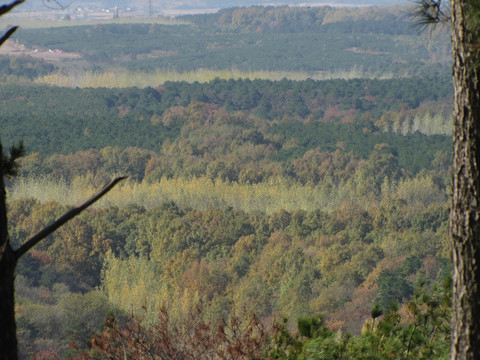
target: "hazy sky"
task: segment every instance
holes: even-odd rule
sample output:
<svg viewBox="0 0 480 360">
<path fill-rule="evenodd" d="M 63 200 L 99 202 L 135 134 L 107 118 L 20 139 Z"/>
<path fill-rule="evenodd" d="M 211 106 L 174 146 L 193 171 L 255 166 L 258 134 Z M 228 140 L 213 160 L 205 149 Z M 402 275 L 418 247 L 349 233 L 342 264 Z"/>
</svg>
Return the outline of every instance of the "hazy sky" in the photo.
<svg viewBox="0 0 480 360">
<path fill-rule="evenodd" d="M 65 11 L 79 7 L 114 9 L 117 5 L 120 9 L 130 8 L 139 9 L 147 9 L 151 8 L 155 13 L 162 13 L 166 10 L 178 10 L 178 15 L 183 12 L 188 13 L 203 12 L 201 11 L 208 12 L 223 8 L 240 7 L 256 5 L 285 5 L 308 6 L 319 6 L 323 5 L 336 6 L 355 6 L 370 5 L 381 6 L 404 5 L 411 3 L 414 0 L 72 0 L 46 0 L 43 2 L 39 0 L 29 0 L 16 9 L 19 11 L 29 11 L 34 9 L 41 11 L 48 10 L 44 4 L 52 4 L 59 3 L 67 5 L 70 4 Z M 0 4 L 6 3 L 6 0 L 0 0 Z"/>
<path fill-rule="evenodd" d="M 308 6 L 323 5 L 338 6 L 361 5 L 399 5 L 411 3 L 414 0 L 322 0 L 243 0 L 177 0 L 165 1 L 151 0 L 153 4 L 159 7 L 166 5 L 167 7 L 186 8 L 219 8 L 258 5 L 304 5 Z M 141 1 L 137 2 L 139 6 Z"/>
</svg>

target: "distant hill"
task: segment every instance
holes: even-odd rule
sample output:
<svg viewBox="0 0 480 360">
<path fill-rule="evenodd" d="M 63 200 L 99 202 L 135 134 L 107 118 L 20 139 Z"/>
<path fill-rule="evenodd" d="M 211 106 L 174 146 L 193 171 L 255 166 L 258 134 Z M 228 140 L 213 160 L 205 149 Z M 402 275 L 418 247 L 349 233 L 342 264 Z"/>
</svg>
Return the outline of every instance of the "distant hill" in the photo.
<svg viewBox="0 0 480 360">
<path fill-rule="evenodd" d="M 315 1 L 295 0 L 278 1 L 262 0 L 189 0 L 185 1 L 165 1 L 160 4 L 156 4 L 153 0 L 153 5 L 159 7 L 192 8 L 192 9 L 201 8 L 218 8 L 239 7 L 257 5 L 297 5 L 304 6 L 327 5 L 337 6 L 344 5 L 380 5 L 385 6 L 404 5 L 409 2 L 405 0 L 319 0 Z M 113 0 L 106 0 L 114 5 L 117 2 Z"/>
<path fill-rule="evenodd" d="M 234 6 L 236 7 L 240 6 L 263 5 L 302 5 L 300 6 L 309 5 L 327 4 L 332 5 L 382 5 L 387 6 L 408 4 L 408 1 L 402 0 L 319 0 L 315 1 L 295 0 L 278 1 L 260 0 L 245 1 L 239 0 L 205 0 L 203 1 L 184 1 L 185 4 L 191 3 L 194 7 L 201 3 L 203 3 L 206 8 L 215 7 L 222 8 Z"/>
<path fill-rule="evenodd" d="M 377 6 L 391 6 L 406 5 L 410 3 L 408 0 L 322 0 L 318 1 L 292 0 L 281 1 L 261 0 L 186 0 L 182 1 L 172 0 L 167 0 L 161 1 L 155 0 L 151 0 L 152 9 L 156 14 L 164 10 L 205 10 L 220 9 L 234 7 L 245 7 L 255 5 L 281 5 L 304 6 L 319 6 L 323 5 L 338 6 L 360 6 L 364 5 Z M 78 0 L 71 3 L 70 7 L 115 8 L 113 7 L 137 9 L 148 9 L 150 2 L 145 0 L 141 2 L 130 0 L 106 0 L 90 1 Z M 41 2 L 27 2 L 17 11 L 22 11 L 41 10 L 46 8 Z M 68 1 L 59 1 L 59 3 L 68 4 Z"/>
<path fill-rule="evenodd" d="M 111 23 L 82 26 L 77 21 L 63 22 L 66 26 L 51 28 L 23 28 L 15 34 L 14 40 L 28 49 L 31 57 L 63 61 L 61 65 L 77 69 L 72 74 L 77 74 L 88 67 L 97 74 L 101 71 L 147 72 L 164 71 L 182 73 L 207 69 L 211 71 L 238 70 L 243 72 L 258 71 L 276 72 L 280 71 L 309 73 L 309 77 L 321 74 L 332 73 L 356 71 L 362 73 L 391 76 L 418 76 L 449 72 L 451 64 L 450 47 L 446 30 L 431 37 L 426 34 L 419 34 L 403 9 L 394 7 L 349 8 L 263 7 L 257 7 L 221 9 L 214 14 L 187 15 L 166 23 Z M 148 83 L 153 87 L 159 83 Z"/>
</svg>

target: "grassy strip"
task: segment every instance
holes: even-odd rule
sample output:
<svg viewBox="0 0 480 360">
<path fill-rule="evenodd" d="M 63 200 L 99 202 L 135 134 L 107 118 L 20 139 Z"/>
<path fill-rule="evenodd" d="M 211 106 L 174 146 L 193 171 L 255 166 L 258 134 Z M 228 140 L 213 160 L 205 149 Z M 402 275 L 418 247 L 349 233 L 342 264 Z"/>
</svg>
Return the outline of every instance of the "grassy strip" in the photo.
<svg viewBox="0 0 480 360">
<path fill-rule="evenodd" d="M 162 178 L 160 182 L 151 184 L 147 183 L 126 182 L 110 193 L 107 199 L 100 200 L 95 206 L 100 207 L 118 206 L 123 207 L 133 204 L 140 204 L 148 208 L 154 208 L 166 202 L 173 201 L 182 208 L 191 208 L 202 210 L 231 207 L 249 212 L 259 211 L 269 213 L 280 209 L 293 210 L 301 209 L 310 210 L 318 208 L 335 208 L 343 198 L 338 192 L 342 189 L 332 189 L 327 184 L 314 186 L 305 186 L 298 184 L 291 184 L 283 179 L 275 179 L 267 182 L 251 185 L 218 181 L 214 182 L 206 178 L 180 179 L 170 179 Z M 34 198 L 42 202 L 54 201 L 64 205 L 74 204 L 91 195 L 96 189 L 85 179 L 75 179 L 71 185 L 61 181 L 53 180 L 47 177 L 39 178 L 18 178 L 8 190 L 9 200 L 14 201 L 23 198 Z"/>
<path fill-rule="evenodd" d="M 46 85 L 65 87 L 94 88 L 103 87 L 107 88 L 146 87 L 152 87 L 157 86 L 169 81 L 176 82 L 180 82 L 184 81 L 189 83 L 198 82 L 203 83 L 211 81 L 215 79 L 258 79 L 276 81 L 285 79 L 300 81 L 308 79 L 318 80 L 341 79 L 349 80 L 352 79 L 381 79 L 404 78 L 408 77 L 408 74 L 396 75 L 392 73 L 376 73 L 366 72 L 357 67 L 348 70 L 340 70 L 333 72 L 314 72 L 268 71 L 250 71 L 246 72 L 234 69 L 226 70 L 221 70 L 199 69 L 192 71 L 182 72 L 157 70 L 153 73 L 145 72 L 128 72 L 124 70 L 115 70 L 104 72 L 94 72 L 88 71 L 80 73 L 75 73 L 63 74 L 59 73 L 47 75 L 36 79 L 34 83 Z"/>
<path fill-rule="evenodd" d="M 154 208 L 164 203 L 174 201 L 180 208 L 191 208 L 201 210 L 230 207 L 247 212 L 264 212 L 268 214 L 283 209 L 288 211 L 301 210 L 311 211 L 317 209 L 333 210 L 344 202 L 366 208 L 376 204 L 376 200 L 368 194 L 361 194 L 358 185 L 355 181 L 334 185 L 328 179 L 317 185 L 301 185 L 282 178 L 270 179 L 269 181 L 252 185 L 217 181 L 213 182 L 207 178 L 179 179 L 170 179 L 163 178 L 157 183 L 137 183 L 132 181 L 123 183 L 111 191 L 110 195 L 98 201 L 96 207 L 108 207 L 112 206 L 123 207 L 133 204 L 140 204 L 147 208 Z M 8 198 L 12 201 L 30 197 L 42 202 L 55 201 L 65 205 L 74 204 L 91 195 L 97 188 L 84 178 L 77 178 L 71 184 L 43 177 L 41 178 L 17 178 L 8 191 Z M 382 186 L 382 196 L 397 197 L 405 200 L 408 204 L 425 205 L 432 203 L 443 203 L 447 198 L 429 177 L 420 176 L 415 178 L 402 180 L 397 183 L 390 183 L 387 178 Z"/>
</svg>

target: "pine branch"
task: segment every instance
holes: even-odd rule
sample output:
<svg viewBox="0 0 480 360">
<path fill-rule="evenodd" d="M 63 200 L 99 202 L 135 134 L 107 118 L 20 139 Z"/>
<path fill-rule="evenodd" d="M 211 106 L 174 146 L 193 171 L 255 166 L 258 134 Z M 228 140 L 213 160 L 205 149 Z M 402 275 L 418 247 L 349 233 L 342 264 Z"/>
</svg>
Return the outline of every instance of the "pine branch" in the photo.
<svg viewBox="0 0 480 360">
<path fill-rule="evenodd" d="M 9 157 L 3 155 L 3 163 L 2 174 L 5 176 L 15 176 L 19 167 L 17 160 L 25 155 L 25 150 L 23 142 L 19 141 L 18 145 L 10 147 L 10 153 Z"/>
<path fill-rule="evenodd" d="M 13 33 L 18 29 L 18 26 L 13 26 L 15 27 L 11 27 L 0 39 L 0 46 L 7 40 L 8 40 Z"/>
<path fill-rule="evenodd" d="M 42 230 L 34 236 L 28 240 L 19 248 L 14 252 L 15 256 L 17 260 L 34 246 L 56 230 L 64 224 L 79 214 L 110 191 L 117 183 L 126 178 L 125 176 L 114 178 L 101 189 L 81 204 L 67 212 L 53 223 L 48 226 Z"/>
<path fill-rule="evenodd" d="M 450 9 L 448 5 L 445 5 L 445 0 L 442 4 L 442 0 L 415 0 L 415 7 L 412 9 L 411 16 L 415 21 L 414 26 L 419 27 L 423 30 L 430 26 L 434 27 L 439 24 L 443 24 L 447 23 L 451 21 Z"/>
</svg>

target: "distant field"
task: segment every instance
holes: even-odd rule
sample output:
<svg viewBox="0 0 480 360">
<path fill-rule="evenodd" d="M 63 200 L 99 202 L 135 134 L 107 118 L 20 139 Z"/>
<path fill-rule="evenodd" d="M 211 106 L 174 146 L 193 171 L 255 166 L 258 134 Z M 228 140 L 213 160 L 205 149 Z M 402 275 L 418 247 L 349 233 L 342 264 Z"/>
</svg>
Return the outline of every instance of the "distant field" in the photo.
<svg viewBox="0 0 480 360">
<path fill-rule="evenodd" d="M 59 20 L 56 15 L 52 17 L 52 13 L 48 12 L 43 13 L 25 13 L 9 14 L 0 18 L 0 28 L 1 28 L 14 24 L 20 26 L 21 29 L 35 29 L 52 28 L 72 26 L 79 26 L 105 24 L 130 24 L 134 23 L 141 24 L 163 24 L 167 25 L 176 24 L 185 24 L 186 22 L 179 18 L 159 16 L 153 18 L 147 17 L 142 17 L 126 16 L 114 19 L 110 13 L 107 16 L 94 18 L 78 19 L 69 21 L 67 20 Z"/>
</svg>

